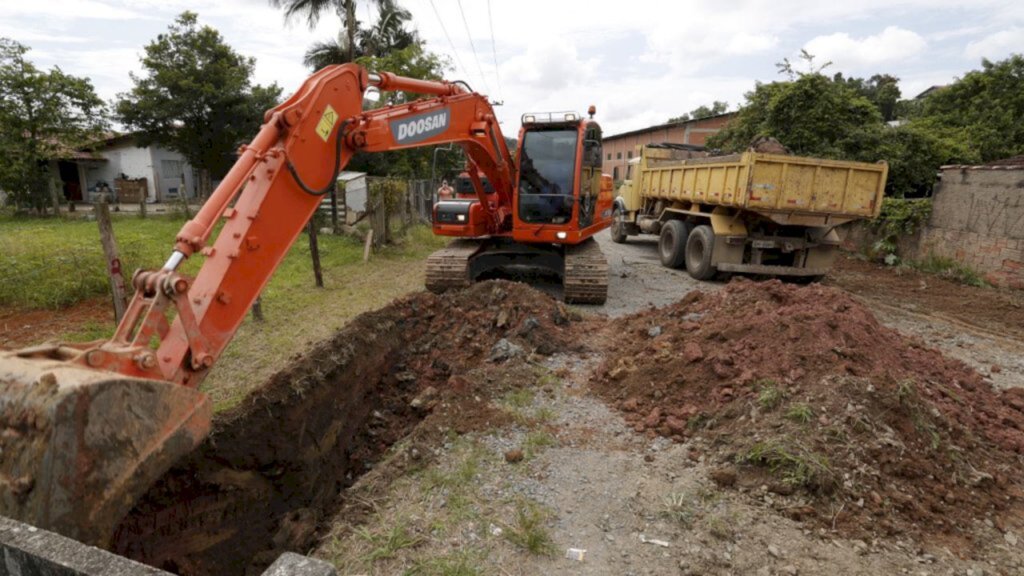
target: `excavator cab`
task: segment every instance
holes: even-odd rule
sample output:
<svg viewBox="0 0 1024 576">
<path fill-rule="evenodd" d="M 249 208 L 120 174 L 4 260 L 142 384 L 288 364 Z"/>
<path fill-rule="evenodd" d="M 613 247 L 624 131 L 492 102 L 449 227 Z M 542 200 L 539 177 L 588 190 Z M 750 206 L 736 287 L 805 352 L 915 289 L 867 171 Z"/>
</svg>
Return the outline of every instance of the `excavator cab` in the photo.
<svg viewBox="0 0 1024 576">
<path fill-rule="evenodd" d="M 515 194 L 515 220 L 512 237 L 518 241 L 535 241 L 538 236 L 560 244 L 578 244 L 606 226 L 610 213 L 611 202 L 610 181 L 603 182 L 601 167 L 601 128 L 593 119 L 584 119 L 574 112 L 523 115 L 518 152 L 518 178 Z"/>
<path fill-rule="evenodd" d="M 598 124 L 573 112 L 523 114 L 513 180 L 505 192 L 511 202 L 498 209 L 489 209 L 501 195 L 483 189 L 482 175 L 474 180 L 472 167 L 468 172 L 479 201 L 471 203 L 446 201 L 435 205 L 434 230 L 436 234 L 463 237 L 431 256 L 427 263 L 427 288 L 436 292 L 467 286 L 474 281 L 496 275 L 518 278 L 538 278 L 537 274 L 561 277 L 562 296 L 567 302 L 598 304 L 605 302 L 607 294 L 607 263 L 592 236 L 611 224 L 612 180 L 601 172 L 601 130 Z M 500 226 L 487 228 L 488 216 L 498 219 Z"/>
<path fill-rule="evenodd" d="M 574 112 L 524 114 L 518 142 L 516 179 L 513 183 L 511 214 L 504 215 L 511 219 L 511 240 L 525 244 L 550 243 L 560 245 L 578 245 L 610 224 L 613 197 L 610 178 L 602 174 L 602 133 L 599 124 Z M 458 199 L 465 199 L 474 193 L 481 202 L 440 201 L 434 207 L 434 232 L 439 235 L 473 238 L 493 236 L 486 220 L 488 211 L 485 204 L 495 202 L 495 190 L 482 172 L 474 181 L 471 167 L 456 180 Z"/>
</svg>

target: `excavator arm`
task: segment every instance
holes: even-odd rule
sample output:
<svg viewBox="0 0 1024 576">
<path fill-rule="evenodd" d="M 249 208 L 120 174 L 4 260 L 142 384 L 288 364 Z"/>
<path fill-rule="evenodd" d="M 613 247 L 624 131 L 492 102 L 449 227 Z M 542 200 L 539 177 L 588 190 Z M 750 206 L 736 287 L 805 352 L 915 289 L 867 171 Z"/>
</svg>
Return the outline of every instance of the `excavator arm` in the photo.
<svg viewBox="0 0 1024 576">
<path fill-rule="evenodd" d="M 366 112 L 353 127 L 348 139 L 353 148 L 361 151 L 374 152 L 407 148 L 428 144 L 457 143 L 464 149 L 472 174 L 483 173 L 493 184 L 493 193 L 486 192 L 478 176 L 474 186 L 487 215 L 486 234 L 497 234 L 511 230 L 514 177 L 513 162 L 493 111 L 486 99 L 475 93 L 460 93 L 447 98 L 417 101 L 409 104 Z"/>
<path fill-rule="evenodd" d="M 196 216 L 182 227 L 167 263 L 160 270 L 136 272 L 132 281 L 136 292 L 114 336 L 108 341 L 36 347 L 0 356 L 0 424 L 22 436 L 12 446 L 8 433 L 0 457 L 0 512 L 93 544 L 106 545 L 115 526 L 141 494 L 179 458 L 196 447 L 210 431 L 211 411 L 207 397 L 195 390 L 231 340 L 252 305 L 353 154 L 452 143 L 462 146 L 471 162 L 495 184 L 493 194 L 477 186 L 488 234 L 510 229 L 514 167 L 491 107 L 485 98 L 450 82 L 409 79 L 386 73 L 375 74 L 353 64 L 325 68 L 311 76 L 289 100 L 266 113 L 264 125 Z M 426 99 L 364 112 L 363 95 L 371 87 L 425 94 Z M 198 253 L 206 258 L 194 280 L 176 272 L 182 261 Z M 222 226 L 211 244 L 218 223 Z"/>
</svg>

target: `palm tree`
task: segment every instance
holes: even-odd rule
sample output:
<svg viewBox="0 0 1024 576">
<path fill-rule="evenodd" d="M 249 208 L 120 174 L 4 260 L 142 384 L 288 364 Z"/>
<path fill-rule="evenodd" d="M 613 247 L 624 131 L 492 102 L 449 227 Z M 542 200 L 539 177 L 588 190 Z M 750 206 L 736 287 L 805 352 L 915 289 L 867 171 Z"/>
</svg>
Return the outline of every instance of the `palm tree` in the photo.
<svg viewBox="0 0 1024 576">
<path fill-rule="evenodd" d="M 350 50 L 347 38 L 343 33 L 339 33 L 338 38 L 322 42 L 315 42 L 304 54 L 303 64 L 315 71 L 329 65 L 340 64 L 353 61 L 355 57 L 363 56 L 362 52 L 357 45 L 354 51 Z"/>
<path fill-rule="evenodd" d="M 269 0 L 273 6 L 285 9 L 285 20 L 303 16 L 310 28 L 315 26 L 324 11 L 334 10 L 342 21 L 345 29 L 336 38 L 323 42 L 315 42 L 305 53 L 303 63 L 315 71 L 328 65 L 350 62 L 361 56 L 379 56 L 395 50 L 401 50 L 419 42 L 418 34 L 406 28 L 406 24 L 412 20 L 411 12 L 397 4 L 397 0 L 373 0 L 378 9 L 376 24 L 367 29 L 360 29 L 356 14 L 356 0 Z"/>
<path fill-rule="evenodd" d="M 286 21 L 296 17 L 304 16 L 310 29 L 314 28 L 322 14 L 329 10 L 335 11 L 343 23 L 346 34 L 344 46 L 339 42 L 335 43 L 347 52 L 347 61 L 354 61 L 356 57 L 356 43 L 358 31 L 358 22 L 356 18 L 356 0 L 269 0 L 270 4 L 277 8 L 284 8 Z M 305 60 L 308 65 L 309 51 Z M 312 52 L 316 45 L 309 50 Z M 317 43 L 321 46 L 326 43 Z"/>
<path fill-rule="evenodd" d="M 377 21 L 373 27 L 361 31 L 360 38 L 362 46 L 367 54 L 377 56 L 391 51 L 404 49 L 418 41 L 418 33 L 407 29 L 406 25 L 412 18 L 411 13 L 397 4 L 394 0 L 377 0 L 378 8 L 378 16 Z"/>
</svg>

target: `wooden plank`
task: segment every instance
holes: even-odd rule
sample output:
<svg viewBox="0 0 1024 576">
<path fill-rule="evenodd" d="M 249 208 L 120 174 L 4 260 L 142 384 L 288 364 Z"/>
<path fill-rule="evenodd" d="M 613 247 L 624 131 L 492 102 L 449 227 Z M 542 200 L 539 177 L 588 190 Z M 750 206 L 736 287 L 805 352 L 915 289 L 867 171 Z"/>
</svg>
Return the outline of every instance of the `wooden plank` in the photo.
<svg viewBox="0 0 1024 576">
<path fill-rule="evenodd" d="M 370 255 L 373 239 L 373 229 L 371 228 L 367 233 L 364 245 L 364 250 L 363 261 L 366 262 L 368 261 Z"/>
</svg>

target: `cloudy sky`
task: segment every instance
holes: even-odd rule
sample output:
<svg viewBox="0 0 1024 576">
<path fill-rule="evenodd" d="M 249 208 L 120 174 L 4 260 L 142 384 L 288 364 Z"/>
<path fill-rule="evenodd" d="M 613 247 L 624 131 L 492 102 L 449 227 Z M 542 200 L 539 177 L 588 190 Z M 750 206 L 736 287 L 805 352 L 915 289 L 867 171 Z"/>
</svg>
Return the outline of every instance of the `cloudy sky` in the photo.
<svg viewBox="0 0 1024 576">
<path fill-rule="evenodd" d="M 606 135 L 656 124 L 713 100 L 725 100 L 735 107 L 756 82 L 779 78 L 773 63 L 796 56 L 802 48 L 817 56 L 817 62 L 833 61 L 829 70 L 865 77 L 880 71 L 899 76 L 904 96 L 912 96 L 932 85 L 946 83 L 980 65 L 981 58 L 1000 59 L 1015 51 L 1024 52 L 1024 1 L 874 0 L 811 2 L 791 0 L 711 2 L 677 1 L 460 0 L 419 0 L 398 0 L 414 15 L 414 23 L 431 50 L 445 55 L 451 60 L 450 78 L 467 80 L 474 88 L 504 103 L 497 109 L 506 135 L 517 132 L 520 114 L 530 111 L 583 110 L 595 103 Z M 198 12 L 201 22 L 217 28 L 236 50 L 256 58 L 256 82 L 277 82 L 290 94 L 310 72 L 302 66 L 302 55 L 310 43 L 334 36 L 341 23 L 328 14 L 313 31 L 302 22 L 285 23 L 279 10 L 271 8 L 267 0 L 0 0 L 0 34 L 31 46 L 30 58 L 43 67 L 58 65 L 69 73 L 90 77 L 101 96 L 109 99 L 131 87 L 129 72 L 138 71 L 141 48 L 163 30 L 184 9 Z M 375 19 L 368 2 L 361 2 L 358 17 L 363 23 Z"/>
</svg>

